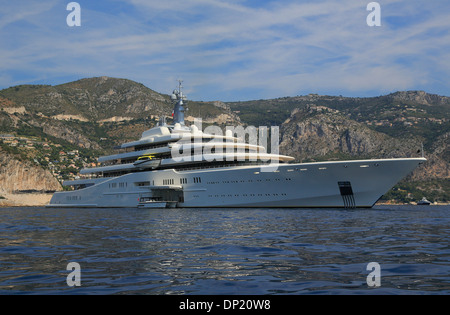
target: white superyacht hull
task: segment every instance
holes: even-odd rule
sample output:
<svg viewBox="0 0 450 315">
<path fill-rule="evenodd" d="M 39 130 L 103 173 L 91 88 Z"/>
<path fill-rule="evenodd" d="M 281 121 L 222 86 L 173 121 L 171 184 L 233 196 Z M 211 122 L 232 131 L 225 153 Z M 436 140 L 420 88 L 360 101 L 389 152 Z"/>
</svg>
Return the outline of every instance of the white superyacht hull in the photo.
<svg viewBox="0 0 450 315">
<path fill-rule="evenodd" d="M 83 189 L 55 193 L 48 206 L 55 207 L 136 207 L 149 200 L 176 202 L 176 207 L 190 207 L 194 208 L 213 207 L 330 207 L 342 208 L 372 207 L 377 200 L 418 165 L 427 159 L 421 158 L 404 158 L 400 159 L 383 159 L 292 164 L 279 164 L 275 170 L 264 166 L 242 166 L 184 170 L 163 170 L 136 172 L 120 176 L 77 181 L 81 184 L 92 185 Z"/>
</svg>

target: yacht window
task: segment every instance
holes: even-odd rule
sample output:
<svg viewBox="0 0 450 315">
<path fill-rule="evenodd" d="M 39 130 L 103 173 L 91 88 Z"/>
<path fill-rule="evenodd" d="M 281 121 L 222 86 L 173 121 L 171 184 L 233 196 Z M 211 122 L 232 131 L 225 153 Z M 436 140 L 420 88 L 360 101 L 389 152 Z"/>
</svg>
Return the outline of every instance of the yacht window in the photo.
<svg viewBox="0 0 450 315">
<path fill-rule="evenodd" d="M 150 182 L 148 181 L 144 181 L 146 182 L 135 182 L 135 185 L 138 186 L 150 186 Z"/>
</svg>

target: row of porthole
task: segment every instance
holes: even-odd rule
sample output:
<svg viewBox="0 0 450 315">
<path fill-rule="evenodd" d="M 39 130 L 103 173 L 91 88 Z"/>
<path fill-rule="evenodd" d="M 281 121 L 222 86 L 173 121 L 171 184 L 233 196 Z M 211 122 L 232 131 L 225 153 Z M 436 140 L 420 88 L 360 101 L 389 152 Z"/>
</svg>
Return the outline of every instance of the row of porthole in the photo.
<svg viewBox="0 0 450 315">
<path fill-rule="evenodd" d="M 278 194 L 279 193 L 275 193 L 269 194 L 271 193 L 268 193 L 264 194 L 241 194 L 243 195 L 237 194 L 224 194 L 218 195 L 220 194 L 212 195 L 213 194 L 207 196 L 209 197 L 231 197 L 252 197 L 259 196 L 257 197 L 268 196 L 287 196 L 287 194 L 286 193 L 282 193 Z M 196 197 L 198 196 L 193 196 Z"/>
<path fill-rule="evenodd" d="M 222 184 L 238 183 L 240 182 L 242 183 L 247 182 L 244 180 L 239 180 L 241 181 L 234 180 L 230 180 L 232 181 L 222 181 Z M 163 180 L 163 185 L 172 184 L 173 184 L 173 179 L 168 179 L 170 180 Z M 194 177 L 194 183 L 201 183 L 201 178 L 199 177 Z M 217 181 L 210 181 L 206 183 L 209 184 L 218 184 L 221 182 Z M 180 179 L 180 183 L 182 184 L 187 183 L 187 179 Z M 306 171 L 309 169 L 305 168 L 300 168 L 302 169 L 295 169 L 296 170 L 302 171 Z M 326 167 L 320 167 L 317 169 L 321 170 L 325 170 L 328 168 Z M 361 168 L 369 167 L 369 165 L 360 165 Z M 280 181 L 280 179 L 275 177 L 274 181 Z M 286 171 L 290 172 L 294 171 L 294 169 L 290 169 Z M 263 180 L 258 178 L 257 182 L 262 182 Z M 284 178 L 288 181 L 293 180 L 290 178 Z M 379 166 L 379 164 L 375 162 L 374 166 Z M 265 181 L 270 181 L 273 179 L 265 179 Z M 346 169 L 349 165 L 343 165 Z M 253 180 L 247 180 L 248 183 L 249 182 L 253 182 Z M 255 172 L 255 174 L 259 174 L 261 172 Z"/>
<path fill-rule="evenodd" d="M 222 181 L 222 184 L 237 183 L 241 182 L 242 183 L 246 182 L 245 180 L 239 180 L 241 181 L 234 180 L 230 180 L 232 181 Z M 206 183 L 209 184 L 220 184 L 220 182 L 218 181 L 210 181 Z M 299 171 L 306 171 L 309 169 L 305 168 L 302 168 L 298 169 L 298 167 L 296 170 Z M 361 165 L 358 167 L 364 168 L 369 167 L 369 165 Z M 326 167 L 320 167 L 317 169 L 321 170 L 325 170 L 328 168 Z M 295 169 L 288 169 L 287 171 L 290 172 L 294 171 L 294 170 Z M 376 167 L 380 165 L 377 163 L 374 164 L 375 168 Z M 276 181 L 280 181 L 279 177 L 274 179 Z M 261 182 L 263 181 L 262 179 L 258 179 L 257 182 Z M 271 181 L 272 179 L 265 179 L 265 181 Z M 252 182 L 254 181 L 252 180 L 247 180 L 247 182 Z M 291 180 L 291 178 L 284 178 L 287 180 Z M 348 168 L 348 165 L 344 165 L 345 168 Z M 255 174 L 260 174 L 260 172 L 255 172 Z"/>
<path fill-rule="evenodd" d="M 251 183 L 255 180 L 250 179 L 248 180 L 244 180 L 236 181 L 230 180 L 232 181 L 221 181 L 223 182 L 216 181 L 212 181 L 206 183 L 208 184 L 221 184 L 219 183 L 226 184 L 243 183 L 247 182 Z M 281 179 L 277 178 L 271 179 L 269 178 L 264 180 L 260 179 L 257 179 L 256 182 L 270 181 L 274 180 L 275 181 L 281 181 Z M 290 178 L 286 178 L 284 179 L 288 181 L 293 180 Z"/>
<path fill-rule="evenodd" d="M 298 168 L 294 169 L 290 169 L 286 170 L 289 172 L 296 171 L 306 171 L 309 169 L 307 168 Z M 364 168 L 370 167 L 370 165 L 364 164 L 363 165 L 359 165 L 359 167 Z M 317 169 L 321 170 L 325 170 L 328 168 L 326 167 L 320 167 Z M 374 163 L 374 166 L 377 167 L 379 166 L 379 163 Z M 347 168 L 348 168 L 348 165 L 346 164 L 342 167 Z M 257 173 L 259 173 L 258 171 Z"/>
<path fill-rule="evenodd" d="M 367 168 L 371 166 L 367 164 L 362 164 L 364 165 L 359 165 L 360 168 Z M 379 166 L 379 163 L 375 163 L 374 166 L 377 167 Z M 348 168 L 348 165 L 344 165 L 344 168 Z"/>
</svg>

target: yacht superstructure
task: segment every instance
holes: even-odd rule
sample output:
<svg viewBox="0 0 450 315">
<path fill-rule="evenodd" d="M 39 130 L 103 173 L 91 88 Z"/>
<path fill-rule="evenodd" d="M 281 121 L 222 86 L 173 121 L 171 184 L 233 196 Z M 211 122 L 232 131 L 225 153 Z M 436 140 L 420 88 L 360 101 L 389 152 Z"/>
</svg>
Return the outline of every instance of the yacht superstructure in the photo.
<svg viewBox="0 0 450 315">
<path fill-rule="evenodd" d="M 185 126 L 184 113 L 186 109 L 186 97 L 181 90 L 181 81 L 179 87 L 171 96 L 174 103 L 173 123 L 169 125 L 162 118 L 157 126 L 144 132 L 139 140 L 120 145 L 118 149 L 124 151 L 113 155 L 98 157 L 101 166 L 80 170 L 83 179 L 63 182 L 64 186 L 72 186 L 74 190 L 55 192 L 48 207 L 253 207 L 341 207 L 345 208 L 372 207 L 378 199 L 426 158 L 381 159 L 304 163 L 292 163 L 294 158 L 276 153 L 268 153 L 264 146 L 248 143 L 228 130 L 224 135 L 204 132 L 195 125 Z"/>
</svg>

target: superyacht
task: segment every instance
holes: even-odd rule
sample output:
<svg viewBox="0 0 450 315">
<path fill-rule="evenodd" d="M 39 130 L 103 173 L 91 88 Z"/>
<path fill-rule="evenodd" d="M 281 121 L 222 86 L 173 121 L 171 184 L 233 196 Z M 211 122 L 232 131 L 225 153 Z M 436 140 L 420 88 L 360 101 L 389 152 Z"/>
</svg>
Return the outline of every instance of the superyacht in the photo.
<svg viewBox="0 0 450 315">
<path fill-rule="evenodd" d="M 228 131 L 223 135 L 204 132 L 195 125 L 187 126 L 184 121 L 187 99 L 183 93 L 180 85 L 171 96 L 174 106 L 172 123 L 168 125 L 162 117 L 157 126 L 143 132 L 139 140 L 122 144 L 117 147 L 119 153 L 98 158 L 99 167 L 81 169 L 80 173 L 83 178 L 64 182 L 63 185 L 70 186 L 71 190 L 56 192 L 47 207 L 140 207 L 144 208 L 163 207 L 309 207 L 370 208 L 395 184 L 426 160 L 425 158 L 405 158 L 335 161 L 307 163 L 293 163 L 293 157 L 267 152 L 264 146 L 250 143 Z"/>
</svg>

